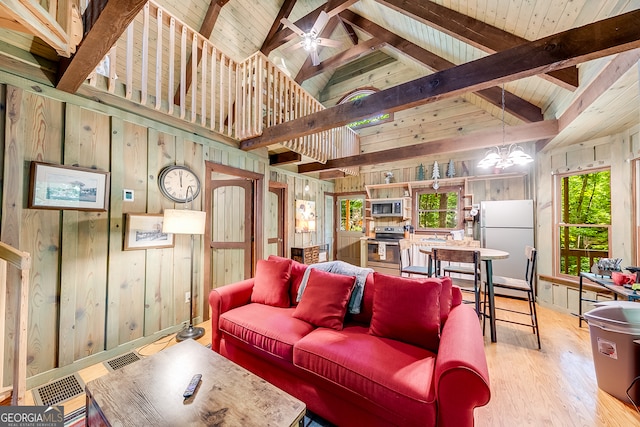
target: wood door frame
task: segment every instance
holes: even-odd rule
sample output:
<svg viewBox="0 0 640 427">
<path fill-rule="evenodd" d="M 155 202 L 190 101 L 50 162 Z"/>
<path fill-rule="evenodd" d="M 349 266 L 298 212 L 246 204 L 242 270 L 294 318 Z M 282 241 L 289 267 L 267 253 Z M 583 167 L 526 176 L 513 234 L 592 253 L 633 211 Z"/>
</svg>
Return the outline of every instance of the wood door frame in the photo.
<svg viewBox="0 0 640 427">
<path fill-rule="evenodd" d="M 285 183 L 274 181 L 269 181 L 268 186 L 270 192 L 273 188 L 279 191 L 281 196 L 280 203 L 282 211 L 282 216 L 281 220 L 278 225 L 282 232 L 282 252 L 283 252 L 282 256 L 286 258 L 288 243 L 287 234 L 287 229 L 285 225 L 285 222 L 288 217 L 288 205 L 287 201 L 288 185 Z"/>
<path fill-rule="evenodd" d="M 210 320 L 209 311 L 208 296 L 211 291 L 211 277 L 212 273 L 211 268 L 211 231 L 210 223 L 212 214 L 210 208 L 212 201 L 212 173 L 221 173 L 253 181 L 253 224 L 252 231 L 254 238 L 252 243 L 251 270 L 253 275 L 255 272 L 255 264 L 257 259 L 262 259 L 263 255 L 263 246 L 264 235 L 262 210 L 264 205 L 264 175 L 238 168 L 208 161 L 205 161 L 204 198 L 205 208 L 207 220 L 207 225 L 205 229 L 203 249 L 204 249 L 204 263 L 203 268 L 204 288 L 204 292 L 202 300 L 202 315 L 203 321 Z"/>
<path fill-rule="evenodd" d="M 339 224 L 338 225 L 339 218 L 336 217 L 336 213 L 339 213 L 339 209 L 337 205 L 338 194 L 333 192 L 324 192 L 324 196 L 333 196 L 333 212 L 332 237 L 333 242 L 332 247 L 331 259 L 336 260 L 337 258 L 337 247 L 336 243 L 337 239 L 337 231 Z M 324 199 L 323 204 L 324 206 Z"/>
<path fill-rule="evenodd" d="M 337 259 L 337 236 L 340 225 L 341 215 L 339 200 L 340 198 L 359 197 L 363 197 L 364 201 L 363 208 L 364 213 L 363 222 L 363 236 L 366 235 L 368 225 L 368 221 L 366 215 L 367 192 L 355 191 L 354 192 L 332 193 L 324 193 L 327 194 L 333 194 L 335 199 L 334 210 L 335 208 L 334 219 L 334 246 L 333 250 L 334 254 L 334 259 Z"/>
</svg>

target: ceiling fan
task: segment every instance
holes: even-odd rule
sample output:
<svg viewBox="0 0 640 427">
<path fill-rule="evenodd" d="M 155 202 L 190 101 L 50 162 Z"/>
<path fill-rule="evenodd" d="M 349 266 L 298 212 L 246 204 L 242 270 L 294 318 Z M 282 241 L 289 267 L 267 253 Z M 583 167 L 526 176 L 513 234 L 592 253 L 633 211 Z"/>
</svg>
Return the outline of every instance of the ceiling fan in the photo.
<svg viewBox="0 0 640 427">
<path fill-rule="evenodd" d="M 321 32 L 327 24 L 330 18 L 328 14 L 324 11 L 321 11 L 316 21 L 311 29 L 307 32 L 305 32 L 286 18 L 281 18 L 281 23 L 290 29 L 296 34 L 301 37 L 301 40 L 288 48 L 284 51 L 291 51 L 300 48 L 302 48 L 309 53 L 314 66 L 318 65 L 320 61 L 317 50 L 321 46 L 325 46 L 338 47 L 342 45 L 340 42 L 325 38 L 319 37 Z"/>
</svg>

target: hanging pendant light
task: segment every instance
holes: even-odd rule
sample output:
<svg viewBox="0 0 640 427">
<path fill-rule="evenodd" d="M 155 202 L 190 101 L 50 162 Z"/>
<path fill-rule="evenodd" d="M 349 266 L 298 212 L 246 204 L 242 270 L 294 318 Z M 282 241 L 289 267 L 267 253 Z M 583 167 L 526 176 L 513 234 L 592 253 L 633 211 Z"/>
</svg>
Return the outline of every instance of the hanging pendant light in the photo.
<svg viewBox="0 0 640 427">
<path fill-rule="evenodd" d="M 522 147 L 516 144 L 512 144 L 508 147 L 505 146 L 505 90 L 503 84 L 502 89 L 501 108 L 502 106 L 502 146 L 497 146 L 488 150 L 483 158 L 478 162 L 478 167 L 483 168 L 487 168 L 492 167 L 500 169 L 504 169 L 514 165 L 522 165 L 527 164 L 533 161 L 532 157 L 524 151 Z"/>
</svg>

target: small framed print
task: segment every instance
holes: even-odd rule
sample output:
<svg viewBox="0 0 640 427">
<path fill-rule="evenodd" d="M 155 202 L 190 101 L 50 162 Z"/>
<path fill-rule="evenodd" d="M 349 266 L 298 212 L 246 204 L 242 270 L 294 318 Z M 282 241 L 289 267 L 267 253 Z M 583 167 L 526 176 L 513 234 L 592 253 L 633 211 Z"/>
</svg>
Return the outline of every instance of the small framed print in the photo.
<svg viewBox="0 0 640 427">
<path fill-rule="evenodd" d="M 35 161 L 31 163 L 28 208 L 43 209 L 62 209 L 92 211 L 106 211 L 108 207 L 108 200 L 110 180 L 110 173 L 92 169 L 50 164 Z"/>
<path fill-rule="evenodd" d="M 174 235 L 170 233 L 163 233 L 162 228 L 164 216 L 161 214 L 130 213 L 126 214 L 125 225 L 124 250 L 152 249 L 157 248 L 170 248 L 174 247 Z"/>
</svg>

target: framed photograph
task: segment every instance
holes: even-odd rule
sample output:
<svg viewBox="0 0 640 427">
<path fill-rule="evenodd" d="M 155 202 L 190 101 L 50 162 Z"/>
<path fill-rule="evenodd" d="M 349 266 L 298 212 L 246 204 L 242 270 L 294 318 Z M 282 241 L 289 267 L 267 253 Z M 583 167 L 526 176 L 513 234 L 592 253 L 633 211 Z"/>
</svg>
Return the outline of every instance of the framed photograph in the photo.
<svg viewBox="0 0 640 427">
<path fill-rule="evenodd" d="M 125 219 L 125 227 L 124 250 L 150 249 L 155 248 L 169 248 L 174 247 L 174 235 L 170 233 L 162 233 L 163 219 L 163 214 L 128 213 Z"/>
<path fill-rule="evenodd" d="M 306 200 L 295 200 L 295 232 L 297 233 L 316 232 L 316 217 L 315 202 Z"/>
<path fill-rule="evenodd" d="M 92 169 L 50 164 L 33 161 L 31 165 L 28 207 L 39 209 L 64 209 L 90 211 L 106 211 L 108 207 L 108 198 L 111 173 Z"/>
</svg>

